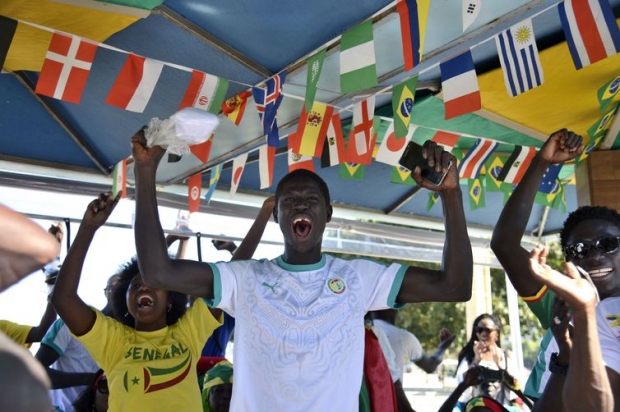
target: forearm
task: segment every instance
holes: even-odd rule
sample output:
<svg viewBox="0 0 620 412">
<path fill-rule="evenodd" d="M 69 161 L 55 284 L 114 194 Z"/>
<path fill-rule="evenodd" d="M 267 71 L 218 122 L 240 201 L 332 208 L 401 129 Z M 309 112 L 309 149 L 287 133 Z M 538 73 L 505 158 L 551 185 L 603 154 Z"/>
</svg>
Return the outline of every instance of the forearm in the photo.
<svg viewBox="0 0 620 412">
<path fill-rule="evenodd" d="M 169 259 L 166 242 L 159 218 L 157 206 L 155 177 L 156 171 L 156 166 L 146 166 L 140 168 L 136 167 L 136 197 L 135 240 L 138 260 L 143 279 L 152 287 L 167 287 L 164 283 L 167 277 L 165 268 L 169 265 Z"/>
<path fill-rule="evenodd" d="M 491 245 L 493 249 L 500 249 L 514 250 L 515 247 L 520 247 L 521 239 L 525 231 L 532 209 L 536 195 L 544 174 L 550 164 L 537 154 L 532 160 L 522 179 L 515 189 L 504 207 L 496 224 Z"/>
<path fill-rule="evenodd" d="M 427 373 L 433 373 L 442 361 L 443 359 L 444 350 L 438 349 L 433 355 L 429 356 L 425 356 L 414 363 L 419 367 Z"/>
<path fill-rule="evenodd" d="M 65 315 L 71 312 L 77 302 L 83 303 L 77 293 L 84 261 L 90 245 L 98 228 L 82 221 L 71 248 L 69 250 L 58 275 L 52 294 L 51 301 L 59 315 L 64 319 Z"/>
<path fill-rule="evenodd" d="M 40 321 L 38 326 L 32 328 L 27 338 L 27 343 L 40 342 L 41 340 L 57 317 L 57 314 L 55 309 L 51 302 L 47 302 L 46 309 Z"/>
<path fill-rule="evenodd" d="M 77 386 L 88 385 L 92 384 L 95 377 L 95 373 L 72 373 L 60 371 L 50 368 L 46 368 L 47 372 L 52 384 L 52 389 L 59 389 Z"/>
<path fill-rule="evenodd" d="M 451 301 L 466 301 L 470 299 L 471 293 L 473 270 L 473 261 L 472 250 L 463 207 L 462 193 L 460 189 L 439 192 L 442 198 L 443 211 L 445 224 L 445 238 L 441 271 L 443 272 L 444 280 L 442 288 Z"/>
<path fill-rule="evenodd" d="M 467 388 L 468 387 L 465 382 L 461 382 L 449 396 L 442 405 L 438 411 L 439 412 L 451 412 L 456 405 L 458 400 Z"/>
<path fill-rule="evenodd" d="M 614 410 L 614 400 L 602 357 L 594 313 L 594 307 L 589 307 L 583 310 L 577 310 L 573 313 L 574 321 L 573 345 L 570 356 L 570 364 L 563 393 L 563 400 L 567 411 L 584 411 L 588 410 L 605 412 Z"/>
<path fill-rule="evenodd" d="M 0 219 L 3 224 L 3 235 L 0 240 L 0 292 L 25 276 L 37 270 L 58 256 L 60 245 L 52 235 L 26 217 L 0 204 Z"/>
<path fill-rule="evenodd" d="M 267 224 L 272 214 L 272 210 L 264 207 L 260 209 L 259 213 L 247 234 L 239 246 L 234 252 L 231 260 L 244 260 L 251 259 L 261 239 Z"/>
<path fill-rule="evenodd" d="M 564 375 L 556 373 L 552 373 L 541 396 L 534 404 L 532 412 L 564 412 L 562 397 L 562 393 L 566 379 Z"/>
</svg>

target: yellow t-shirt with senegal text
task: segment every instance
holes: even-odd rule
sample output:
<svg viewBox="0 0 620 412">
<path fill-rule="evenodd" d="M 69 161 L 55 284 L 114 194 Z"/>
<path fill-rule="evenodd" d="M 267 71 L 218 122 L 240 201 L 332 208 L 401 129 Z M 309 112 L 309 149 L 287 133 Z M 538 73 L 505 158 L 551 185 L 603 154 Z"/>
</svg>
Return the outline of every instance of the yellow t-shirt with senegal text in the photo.
<svg viewBox="0 0 620 412">
<path fill-rule="evenodd" d="M 202 401 L 196 373 L 196 364 L 207 339 L 220 324 L 211 314 L 203 299 L 198 299 L 175 324 L 156 331 L 148 332 L 139 331 L 124 325 L 94 309 L 97 315 L 96 321 L 92 329 L 84 335 L 76 338 L 83 344 L 106 374 L 110 391 L 108 411 L 168 410 L 173 411 L 202 411 Z"/>
</svg>

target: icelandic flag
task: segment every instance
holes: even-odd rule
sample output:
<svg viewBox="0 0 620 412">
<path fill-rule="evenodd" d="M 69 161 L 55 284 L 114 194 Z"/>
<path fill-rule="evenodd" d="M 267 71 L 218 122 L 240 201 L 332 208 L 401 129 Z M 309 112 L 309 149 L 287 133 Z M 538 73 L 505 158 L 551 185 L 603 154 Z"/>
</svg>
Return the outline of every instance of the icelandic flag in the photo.
<svg viewBox="0 0 620 412">
<path fill-rule="evenodd" d="M 259 116 L 263 124 L 263 132 L 267 137 L 267 142 L 269 146 L 278 147 L 279 143 L 279 132 L 276 119 L 277 111 L 283 98 L 282 90 L 287 72 L 285 70 L 280 73 L 270 78 L 266 82 L 266 88 L 253 87 L 252 91 Z"/>
<path fill-rule="evenodd" d="M 542 68 L 535 39 L 531 20 L 527 19 L 518 24 L 513 26 L 499 34 L 495 39 L 497 49 L 503 71 L 506 87 L 509 94 L 513 97 L 517 95 L 541 85 L 544 81 Z"/>
<path fill-rule="evenodd" d="M 474 179 L 478 178 L 482 167 L 499 144 L 499 143 L 491 140 L 483 139 L 477 139 L 475 143 L 466 154 L 460 163 L 458 169 L 460 178 Z"/>
<path fill-rule="evenodd" d="M 565 0 L 558 5 L 559 14 L 569 49 L 577 70 L 620 52 L 620 30 L 617 25 L 612 8 L 607 0 Z"/>
<path fill-rule="evenodd" d="M 481 109 L 481 98 L 474 63 L 470 50 L 446 62 L 440 64 L 443 94 L 445 109 L 445 119 L 450 119 L 457 116 Z"/>
</svg>

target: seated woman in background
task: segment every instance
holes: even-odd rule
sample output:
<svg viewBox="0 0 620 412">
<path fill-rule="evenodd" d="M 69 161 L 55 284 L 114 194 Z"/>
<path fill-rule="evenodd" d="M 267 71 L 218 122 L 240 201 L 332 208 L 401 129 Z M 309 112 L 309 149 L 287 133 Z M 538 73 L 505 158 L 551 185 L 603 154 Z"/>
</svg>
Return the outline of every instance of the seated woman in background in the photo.
<svg viewBox="0 0 620 412">
<path fill-rule="evenodd" d="M 135 257 L 122 268 L 112 296 L 113 312 L 121 321 L 106 316 L 82 302 L 77 292 L 86 254 L 97 230 L 104 224 L 114 209 L 120 197 L 112 198 L 111 193 L 102 194 L 89 204 L 75 239 L 62 265 L 51 300 L 58 313 L 69 329 L 87 349 L 106 374 L 110 391 L 109 411 L 130 410 L 165 410 L 194 411 L 203 408 L 195 368 L 205 341 L 220 324 L 211 314 L 203 299 L 197 299 L 190 308 L 186 309 L 187 296 L 181 293 L 148 287 L 143 280 Z"/>
</svg>

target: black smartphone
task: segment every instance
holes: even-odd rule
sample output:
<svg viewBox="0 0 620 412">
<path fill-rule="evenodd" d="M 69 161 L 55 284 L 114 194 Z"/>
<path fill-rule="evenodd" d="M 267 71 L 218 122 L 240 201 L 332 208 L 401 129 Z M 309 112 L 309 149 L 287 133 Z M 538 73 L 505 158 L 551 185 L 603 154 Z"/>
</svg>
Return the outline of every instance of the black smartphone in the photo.
<svg viewBox="0 0 620 412">
<path fill-rule="evenodd" d="M 412 141 L 410 141 L 404 151 L 399 161 L 399 164 L 404 167 L 413 172 L 416 166 L 419 166 L 421 170 L 421 176 L 436 185 L 440 185 L 447 174 L 447 172 L 438 172 L 433 168 L 429 167 L 427 159 L 424 159 L 422 152 L 423 152 L 422 146 Z"/>
</svg>

